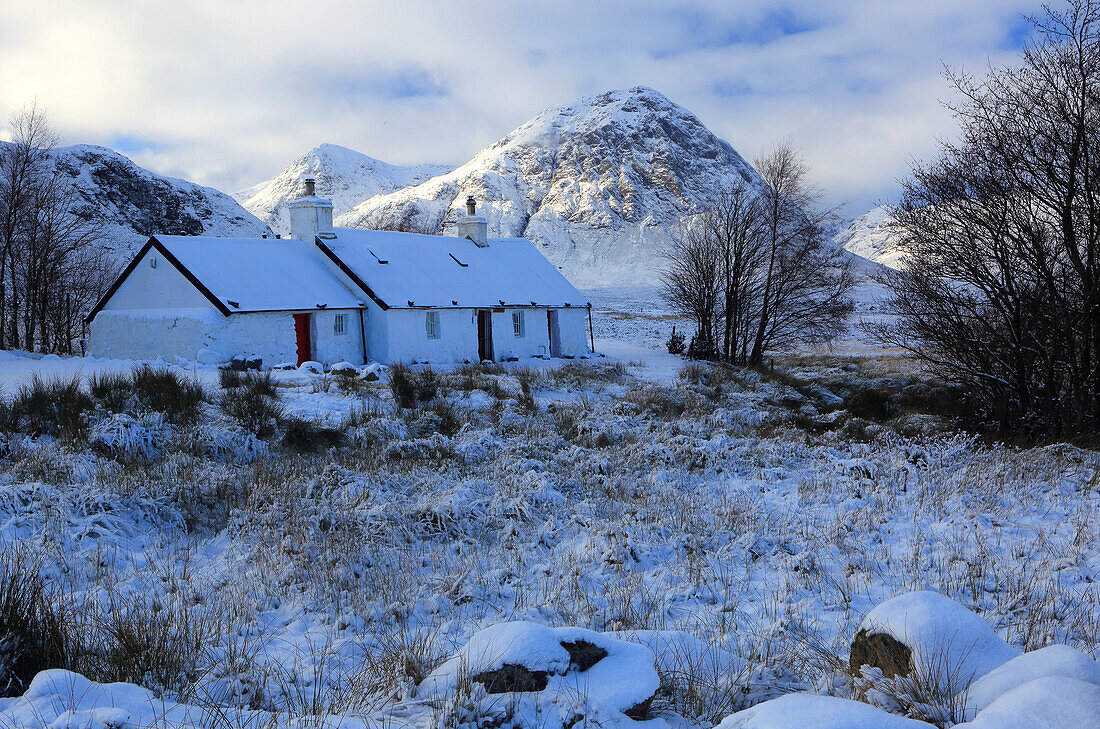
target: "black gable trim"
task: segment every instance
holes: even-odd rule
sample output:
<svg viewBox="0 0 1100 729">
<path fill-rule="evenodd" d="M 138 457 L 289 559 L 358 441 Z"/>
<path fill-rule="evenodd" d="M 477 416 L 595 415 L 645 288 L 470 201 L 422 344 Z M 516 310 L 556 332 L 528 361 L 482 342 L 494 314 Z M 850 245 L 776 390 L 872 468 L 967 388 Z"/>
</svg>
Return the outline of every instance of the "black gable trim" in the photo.
<svg viewBox="0 0 1100 729">
<path fill-rule="evenodd" d="M 150 250 L 154 248 L 170 263 L 225 316 L 229 316 L 232 312 L 226 304 L 217 299 L 211 291 L 164 246 L 155 236 L 151 236 L 130 262 L 104 295 L 96 304 L 85 318 L 84 323 L 89 324 L 104 307 L 126 279 Z"/>
<path fill-rule="evenodd" d="M 318 238 L 314 240 L 318 248 L 347 276 L 360 288 L 383 310 L 387 310 L 391 308 L 388 304 L 378 297 L 372 289 L 341 259 L 326 245 L 322 239 Z"/>
</svg>

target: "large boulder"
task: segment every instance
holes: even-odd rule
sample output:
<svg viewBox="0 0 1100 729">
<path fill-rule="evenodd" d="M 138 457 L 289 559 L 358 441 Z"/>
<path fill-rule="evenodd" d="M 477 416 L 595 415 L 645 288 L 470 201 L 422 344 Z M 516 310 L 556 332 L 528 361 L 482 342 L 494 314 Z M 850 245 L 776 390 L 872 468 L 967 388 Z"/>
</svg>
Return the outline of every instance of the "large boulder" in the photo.
<svg viewBox="0 0 1100 729">
<path fill-rule="evenodd" d="M 865 703 L 834 697 L 799 693 L 791 694 L 767 701 L 729 716 L 718 725 L 716 729 L 840 729 L 933 729 L 930 724 L 894 715 Z"/>
<path fill-rule="evenodd" d="M 863 620 L 851 647 L 850 665 L 853 672 L 859 672 L 864 665 L 880 669 L 885 677 L 906 676 L 917 668 L 954 687 L 963 687 L 1017 656 L 1021 652 L 1001 640 L 984 620 L 960 604 L 935 592 L 919 591 L 900 595 L 877 606 Z"/>
<path fill-rule="evenodd" d="M 568 727 L 583 718 L 603 725 L 645 719 L 660 683 L 652 650 L 645 646 L 580 628 L 551 628 L 534 623 L 518 621 L 498 624 L 475 633 L 464 647 L 425 678 L 416 691 L 419 699 L 443 703 L 455 700 L 465 684 L 471 687 L 471 701 L 482 701 L 482 711 L 491 713 L 502 705 L 496 695 L 508 694 L 512 723 L 522 727 L 531 721 L 545 727 Z"/>
<path fill-rule="evenodd" d="M 1071 678 L 1100 687 L 1100 663 L 1079 651 L 1064 645 L 1054 645 L 1023 654 L 1005 663 L 976 680 L 961 694 L 960 699 L 966 708 L 967 717 L 971 717 L 987 707 L 1003 695 L 1024 684 L 1039 678 L 1052 677 Z M 1096 710 L 1100 714 L 1100 704 Z"/>
</svg>

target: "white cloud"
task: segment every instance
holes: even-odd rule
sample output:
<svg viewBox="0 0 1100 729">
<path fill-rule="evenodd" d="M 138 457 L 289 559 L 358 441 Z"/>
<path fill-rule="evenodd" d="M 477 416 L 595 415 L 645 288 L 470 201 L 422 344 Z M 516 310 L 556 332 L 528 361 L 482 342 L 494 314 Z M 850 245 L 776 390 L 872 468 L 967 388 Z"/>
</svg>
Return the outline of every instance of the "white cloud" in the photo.
<svg viewBox="0 0 1100 729">
<path fill-rule="evenodd" d="M 949 92 L 941 77 L 942 63 L 973 68 L 1013 58 L 1007 43 L 1022 13 L 1039 10 L 1032 0 L 795 2 L 697 0 L 672 3 L 655 0 L 593 2 L 410 2 L 199 0 L 172 3 L 135 0 L 45 0 L 3 4 L 0 13 L 0 114 L 9 114 L 34 98 L 47 107 L 67 141 L 116 145 L 150 168 L 232 191 L 274 174 L 295 156 L 321 142 L 339 143 L 396 163 L 442 161 L 458 164 L 547 106 L 566 103 L 579 95 L 641 84 L 653 86 L 692 111 L 749 158 L 777 137 L 790 137 L 804 149 L 831 201 L 853 200 L 853 213 L 892 193 L 909 160 L 932 153 L 936 135 L 950 135 L 954 124 L 937 102 Z"/>
</svg>

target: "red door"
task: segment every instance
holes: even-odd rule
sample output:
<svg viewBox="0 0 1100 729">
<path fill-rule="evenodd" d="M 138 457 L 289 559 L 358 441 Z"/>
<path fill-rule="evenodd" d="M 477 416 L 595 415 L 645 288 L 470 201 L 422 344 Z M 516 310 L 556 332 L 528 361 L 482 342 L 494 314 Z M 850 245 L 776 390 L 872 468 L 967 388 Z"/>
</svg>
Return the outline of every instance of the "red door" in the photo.
<svg viewBox="0 0 1100 729">
<path fill-rule="evenodd" d="M 310 330 L 310 314 L 306 313 L 294 314 L 298 366 L 303 363 L 312 359 L 312 348 Z"/>
</svg>

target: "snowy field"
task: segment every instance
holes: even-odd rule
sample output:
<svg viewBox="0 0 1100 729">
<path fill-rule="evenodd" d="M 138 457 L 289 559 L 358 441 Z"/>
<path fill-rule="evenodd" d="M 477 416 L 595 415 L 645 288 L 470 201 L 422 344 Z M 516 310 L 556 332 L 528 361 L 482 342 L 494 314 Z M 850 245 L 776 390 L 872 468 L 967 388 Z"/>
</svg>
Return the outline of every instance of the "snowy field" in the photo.
<svg viewBox="0 0 1100 729">
<path fill-rule="evenodd" d="M 1100 454 L 1063 444 L 1018 450 L 955 432 L 939 415 L 896 403 L 929 402 L 928 389 L 894 353 L 820 353 L 763 373 L 690 366 L 660 350 L 674 320 L 649 288 L 592 292 L 601 359 L 413 372 L 404 408 L 388 382 L 280 371 L 262 401 L 282 414 L 249 426 L 223 408 L 218 370 L 184 367 L 207 391 L 197 422 L 174 424 L 135 401 L 96 400 L 80 439 L 0 433 L 1 621 L 9 619 L 13 579 L 40 583 L 57 669 L 0 688 L 0 728 L 27 729 L 320 726 L 365 727 L 711 727 L 738 711 L 724 726 L 928 727 L 973 720 L 973 726 L 1095 726 L 1100 704 L 1100 574 Z M 858 631 L 877 627 L 911 646 L 915 657 L 943 668 L 930 687 L 849 667 L 849 648 Z M 128 373 L 133 363 L 1 355 L 0 384 L 9 397 L 30 379 Z M 10 672 L 21 647 L 0 635 L 0 676 Z M 335 434 L 291 437 L 304 420 L 335 428 Z M 1057 699 L 1061 714 L 1052 719 L 1035 707 Z M 939 593 L 887 602 L 917 589 Z"/>
</svg>

